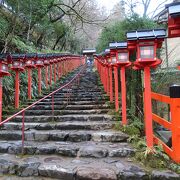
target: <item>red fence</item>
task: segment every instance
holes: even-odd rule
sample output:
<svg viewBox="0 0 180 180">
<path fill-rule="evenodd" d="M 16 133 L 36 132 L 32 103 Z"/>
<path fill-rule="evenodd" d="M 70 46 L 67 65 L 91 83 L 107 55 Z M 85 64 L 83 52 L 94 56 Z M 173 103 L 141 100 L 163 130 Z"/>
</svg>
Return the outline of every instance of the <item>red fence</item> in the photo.
<svg viewBox="0 0 180 180">
<path fill-rule="evenodd" d="M 49 97 L 53 98 L 52 99 L 52 116 L 54 116 L 54 94 L 65 88 L 71 89 L 69 88 L 71 88 L 73 84 L 77 84 L 77 85 L 79 84 L 79 80 L 81 75 L 85 69 L 86 66 L 84 64 L 78 74 L 74 76 L 74 78 L 67 83 L 51 93 L 50 94 L 35 102 L 31 105 L 25 108 L 12 116 L 8 118 L 2 122 L 0 122 L 0 126 L 1 126 L 6 123 L 12 120 L 17 116 L 22 114 L 22 155 L 24 152 L 24 148 L 25 132 L 24 134 L 25 126 L 25 111 L 28 110 L 39 103 L 40 102 L 44 100 Z M 67 104 L 68 102 L 70 97 L 70 93 L 67 98 Z M 69 93 L 71 92 L 66 92 Z"/>
<path fill-rule="evenodd" d="M 169 147 L 162 141 L 154 135 L 154 141 L 156 144 L 160 143 L 162 144 L 165 151 L 174 161 L 179 162 L 180 162 L 180 98 L 171 98 L 171 97 L 155 93 L 152 93 L 152 99 L 157 101 L 165 103 L 170 105 L 170 122 L 159 116 L 153 113 L 152 115 L 153 121 L 159 124 L 172 132 L 172 147 Z"/>
</svg>

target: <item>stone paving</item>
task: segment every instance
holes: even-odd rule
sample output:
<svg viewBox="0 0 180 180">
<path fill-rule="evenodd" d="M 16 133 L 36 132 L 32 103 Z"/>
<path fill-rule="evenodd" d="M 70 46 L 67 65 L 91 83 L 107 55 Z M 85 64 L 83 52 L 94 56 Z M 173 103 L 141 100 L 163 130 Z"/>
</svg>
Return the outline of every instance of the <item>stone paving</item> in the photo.
<svg viewBox="0 0 180 180">
<path fill-rule="evenodd" d="M 68 105 L 66 100 L 67 90 L 62 90 L 55 95 L 54 112 L 54 116 L 52 116 L 51 103 L 51 99 L 49 98 L 41 102 L 26 112 L 25 121 L 25 137 L 24 156 L 21 156 L 21 126 L 22 117 L 18 116 L 8 123 L 1 127 L 0 134 L 0 180 L 46 180 L 52 179 L 69 180 L 119 180 L 127 179 L 131 180 L 148 179 L 180 179 L 180 176 L 175 173 L 168 171 L 154 171 L 150 172 L 140 166 L 140 164 L 135 163 L 130 159 L 136 151 L 127 143 L 128 135 L 121 132 L 113 130 L 115 123 L 113 116 L 107 114 L 111 108 L 106 104 L 107 98 L 98 86 L 98 78 L 90 66 L 82 76 L 79 87 L 73 86 L 71 90 L 73 94 Z"/>
</svg>

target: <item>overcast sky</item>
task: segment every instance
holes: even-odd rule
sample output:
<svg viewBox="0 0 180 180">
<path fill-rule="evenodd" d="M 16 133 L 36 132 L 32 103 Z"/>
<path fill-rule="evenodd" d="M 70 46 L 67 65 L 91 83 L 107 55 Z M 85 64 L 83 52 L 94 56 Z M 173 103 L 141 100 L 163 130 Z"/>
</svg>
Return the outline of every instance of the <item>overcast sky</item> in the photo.
<svg viewBox="0 0 180 180">
<path fill-rule="evenodd" d="M 109 12 L 111 9 L 112 11 L 113 6 L 119 2 L 121 0 L 96 0 L 101 8 L 102 7 L 104 6 L 107 10 Z M 158 5 L 159 4 L 165 1 L 165 0 L 151 0 L 150 6 L 149 8 L 149 12 L 151 12 L 155 10 L 155 9 Z M 142 6 L 140 5 L 138 5 L 136 9 L 137 14 L 139 11 L 139 13 L 143 11 L 140 10 L 142 10 Z M 165 4 L 167 4 L 173 1 L 171 0 L 166 0 L 166 2 Z M 164 5 L 163 3 L 163 6 L 160 6 L 164 8 Z M 161 9 L 162 11 L 162 8 Z"/>
</svg>

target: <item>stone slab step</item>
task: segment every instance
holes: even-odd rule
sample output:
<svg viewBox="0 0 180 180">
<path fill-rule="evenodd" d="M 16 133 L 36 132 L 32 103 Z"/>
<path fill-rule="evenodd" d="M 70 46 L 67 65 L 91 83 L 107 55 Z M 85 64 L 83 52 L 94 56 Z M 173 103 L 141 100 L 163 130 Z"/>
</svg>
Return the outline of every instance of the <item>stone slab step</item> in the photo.
<svg viewBox="0 0 180 180">
<path fill-rule="evenodd" d="M 62 109 L 71 110 L 91 110 L 95 109 L 93 110 L 98 109 L 106 109 L 111 108 L 108 105 L 104 104 L 96 104 L 92 105 L 60 105 L 62 106 L 58 105 L 54 105 L 54 109 L 57 110 L 64 110 Z M 35 105 L 35 106 L 30 109 L 33 110 L 31 109 L 35 110 L 52 110 L 52 105 Z"/>
<path fill-rule="evenodd" d="M 43 178 L 53 178 L 61 180 L 120 180 L 124 179 L 135 180 L 142 180 L 155 179 L 153 180 L 164 179 L 168 180 L 175 179 L 179 179 L 180 175 L 179 175 L 168 170 L 159 171 L 157 170 L 150 172 L 142 167 L 134 163 L 129 161 L 129 159 L 123 158 L 101 158 L 103 159 L 85 158 L 82 157 L 78 158 L 70 158 L 53 155 L 46 155 L 42 156 L 38 155 L 35 155 L 31 157 L 21 157 L 14 155 L 4 154 L 0 156 L 0 168 L 1 166 L 0 173 L 2 176 L 3 180 L 7 180 L 6 176 L 9 174 L 9 177 L 13 180 L 24 178 L 28 180 L 28 177 L 33 177 L 29 180 L 36 180 L 36 178 L 39 180 L 46 180 Z"/>
<path fill-rule="evenodd" d="M 43 155 L 54 154 L 62 156 L 71 157 L 79 157 L 94 158 L 115 157 L 129 157 L 133 155 L 134 155 L 135 151 L 135 149 L 134 149 L 126 143 L 116 143 L 116 144 L 100 142 L 90 142 L 92 141 L 86 142 L 75 143 L 69 142 L 46 142 L 46 144 L 38 142 L 35 142 L 29 141 L 24 143 L 24 154 L 27 155 Z M 22 142 L 20 141 L 0 141 L 0 153 L 19 154 L 23 153 L 22 152 Z"/>
<path fill-rule="evenodd" d="M 99 104 L 97 105 L 103 104 L 106 102 L 104 101 L 71 101 L 69 102 L 68 103 L 70 105 L 90 105 Z M 67 105 L 67 101 L 68 100 L 64 101 L 54 102 L 54 105 Z M 50 101 L 48 102 L 40 102 L 35 106 L 42 105 L 48 105 L 52 102 Z M 33 103 L 28 103 L 31 104 Z"/>
<path fill-rule="evenodd" d="M 70 115 L 77 114 L 104 114 L 109 112 L 109 109 L 95 109 L 90 110 L 54 110 L 54 114 L 55 116 L 58 115 L 68 115 L 72 114 Z M 36 115 L 52 115 L 52 110 L 27 110 L 25 113 L 25 115 L 29 115 L 33 116 Z"/>
<path fill-rule="evenodd" d="M 101 100 L 99 101 L 109 100 L 109 98 L 105 97 L 99 97 L 96 96 L 92 97 L 87 97 L 89 98 L 85 97 L 71 97 L 70 100 L 73 101 L 97 101 Z M 60 97 L 56 97 L 55 96 L 54 101 L 66 101 L 67 99 L 67 97 L 63 96 L 65 97 L 62 97 L 58 98 Z M 52 100 L 52 98 L 50 97 L 45 99 L 41 102 L 53 101 Z"/>
<path fill-rule="evenodd" d="M 86 141 L 105 142 L 126 142 L 128 138 L 128 135 L 118 131 L 117 132 L 109 130 L 99 131 L 98 132 L 90 130 L 88 131 L 79 130 L 79 131 L 72 131 L 52 130 L 47 131 L 37 130 L 28 130 L 26 131 L 25 132 L 25 140 L 28 141 L 45 141 L 43 142 L 52 141 L 62 141 L 79 142 Z M 3 140 L 21 140 L 22 138 L 22 132 L 17 130 L 15 131 L 1 130 L 0 133 L 0 139 Z"/>
<path fill-rule="evenodd" d="M 82 121 L 69 121 L 65 122 L 61 122 L 53 123 L 55 122 L 49 123 L 50 122 L 46 123 L 25 122 L 25 128 L 26 130 L 30 129 L 41 130 L 101 130 L 112 129 L 113 127 L 116 123 L 116 121 L 107 122 L 95 121 L 91 122 L 87 121 L 82 122 Z M 8 131 L 15 130 L 21 130 L 22 128 L 22 123 L 20 122 L 8 122 L 10 123 L 5 123 L 4 125 L 0 127 L 1 130 L 10 130 Z"/>
<path fill-rule="evenodd" d="M 59 122 L 74 121 L 91 121 L 89 122 L 96 121 L 110 121 L 114 119 L 113 116 L 105 114 L 90 114 L 88 115 L 76 114 L 72 116 L 72 115 L 53 116 L 44 116 L 46 115 L 38 116 L 33 116 L 31 115 L 27 116 L 26 114 L 25 118 L 25 122 L 51 122 L 55 123 Z M 11 121 L 16 122 L 22 122 L 22 116 L 17 116 Z"/>
</svg>

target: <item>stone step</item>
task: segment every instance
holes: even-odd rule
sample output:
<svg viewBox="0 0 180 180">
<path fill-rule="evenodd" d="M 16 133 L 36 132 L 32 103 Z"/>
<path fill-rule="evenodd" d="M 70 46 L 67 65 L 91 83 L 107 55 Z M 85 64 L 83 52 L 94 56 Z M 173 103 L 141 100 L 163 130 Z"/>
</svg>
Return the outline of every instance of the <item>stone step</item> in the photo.
<svg viewBox="0 0 180 180">
<path fill-rule="evenodd" d="M 70 115 L 77 114 L 104 114 L 109 112 L 109 109 L 94 109 L 90 110 L 54 110 L 54 114 L 55 116 L 58 115 L 68 115 L 72 114 Z M 36 115 L 34 116 L 41 115 L 52 115 L 52 110 L 26 110 L 25 115 L 29 115 L 33 116 Z"/>
<path fill-rule="evenodd" d="M 92 102 L 97 101 L 104 101 L 109 99 L 107 98 L 108 99 L 100 97 L 98 98 L 99 97 L 95 97 L 93 98 L 70 98 L 70 101 L 74 101 L 78 102 L 79 101 L 94 101 Z M 64 98 L 54 98 L 55 103 L 56 102 L 67 101 L 67 97 L 62 97 Z M 46 99 L 45 99 L 42 101 L 40 102 L 51 102 L 52 100 L 52 98 L 48 98 Z"/>
<path fill-rule="evenodd" d="M 81 142 L 77 143 L 69 142 L 53 142 L 49 141 L 44 144 L 44 142 L 37 142 L 29 141 L 24 143 L 24 155 L 39 155 L 37 154 L 43 155 L 54 154 L 62 156 L 71 157 L 79 157 L 94 158 L 115 157 L 129 157 L 133 155 L 134 155 L 135 151 L 132 147 L 127 144 L 129 143 L 118 143 L 114 144 L 106 142 Z M 17 154 L 21 154 L 22 152 L 22 142 L 20 141 L 0 141 L 0 153 Z"/>
<path fill-rule="evenodd" d="M 168 170 L 156 170 L 152 171 L 144 169 L 143 167 L 134 163 L 127 158 L 117 158 L 107 157 L 99 159 L 92 158 L 76 157 L 66 157 L 54 155 L 35 155 L 28 157 L 25 156 L 21 157 L 11 154 L 0 154 L 0 174 L 2 174 L 2 180 L 17 180 L 21 179 L 30 180 L 49 180 L 53 178 L 61 180 L 127 180 L 125 179 L 134 180 L 145 180 L 152 179 L 156 180 L 161 179 L 168 179 L 166 180 L 175 179 L 180 179 L 180 175 L 179 175 Z"/>
<path fill-rule="evenodd" d="M 25 122 L 51 122 L 58 123 L 56 122 L 76 121 L 91 121 L 89 122 L 96 121 L 110 121 L 114 119 L 112 116 L 105 114 L 93 114 L 85 115 L 77 114 L 75 115 L 70 115 L 54 116 L 44 116 L 46 115 L 38 116 L 25 116 Z M 22 122 L 22 116 L 17 116 L 11 121 L 16 122 Z"/>
<path fill-rule="evenodd" d="M 69 105 L 92 105 L 96 104 L 100 105 L 101 104 L 105 104 L 105 101 L 74 101 L 70 100 L 72 101 L 68 102 Z M 54 105 L 67 105 L 67 100 L 65 101 L 54 102 Z M 40 102 L 37 104 L 36 105 L 36 106 L 41 105 L 48 105 L 52 102 L 51 101 L 49 102 Z M 28 103 L 31 104 L 33 103 Z"/>
<path fill-rule="evenodd" d="M 98 109 L 109 109 L 109 106 L 105 104 L 99 104 L 95 105 L 97 104 L 92 105 L 88 104 L 90 105 L 54 105 L 54 110 L 64 110 L 62 109 L 71 110 L 91 110 L 95 109 L 93 110 Z M 35 106 L 30 109 L 32 110 L 52 110 L 52 105 L 35 105 Z"/>
<path fill-rule="evenodd" d="M 72 131 L 52 130 L 43 130 L 45 131 L 39 130 L 28 130 L 26 131 L 25 132 L 25 140 L 28 141 L 39 141 L 37 142 L 45 141 L 43 142 L 52 141 L 64 141 L 77 142 L 86 141 L 105 142 L 126 142 L 128 138 L 128 135 L 118 131 L 104 130 L 95 131 L 91 130 L 87 131 L 89 130 L 83 131 L 85 130 L 74 131 L 76 130 Z M 22 136 L 22 132 L 17 130 L 10 131 L 6 130 L 1 130 L 0 133 L 0 139 L 3 140 L 21 140 Z"/>
<path fill-rule="evenodd" d="M 46 123 L 30 122 L 25 122 L 25 129 L 45 130 L 101 130 L 112 129 L 113 127 L 116 123 L 116 121 L 107 122 L 95 121 L 91 122 L 87 121 L 81 122 L 83 121 L 69 121 L 65 122 L 56 122 L 58 123 L 50 122 Z M 8 131 L 15 130 L 21 130 L 22 128 L 22 123 L 20 122 L 8 122 L 10 123 L 5 123 L 4 125 L 0 127 L 1 130 L 10 130 Z"/>
</svg>

